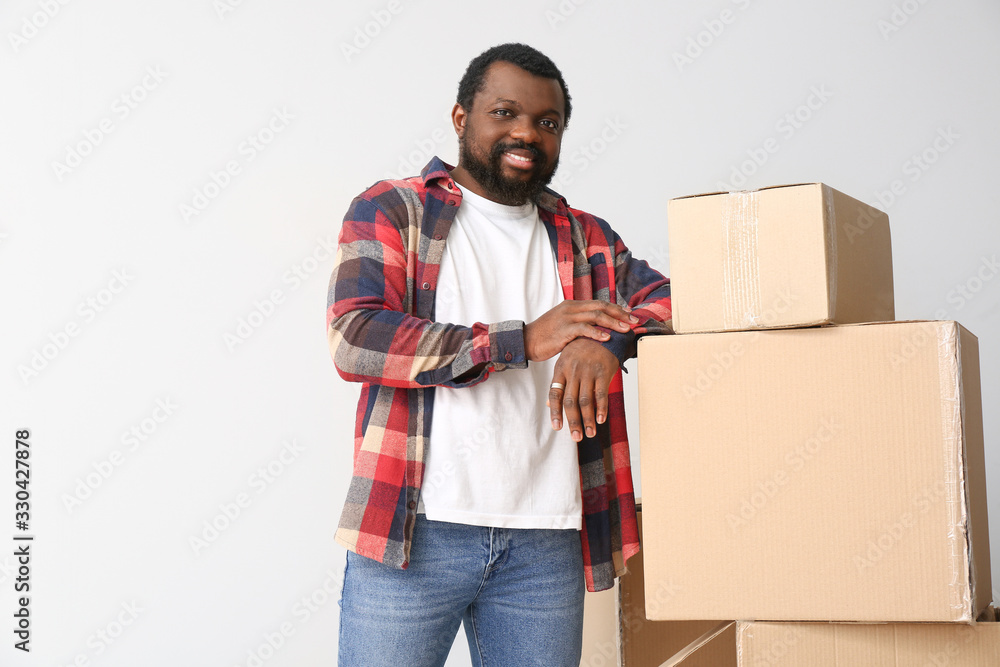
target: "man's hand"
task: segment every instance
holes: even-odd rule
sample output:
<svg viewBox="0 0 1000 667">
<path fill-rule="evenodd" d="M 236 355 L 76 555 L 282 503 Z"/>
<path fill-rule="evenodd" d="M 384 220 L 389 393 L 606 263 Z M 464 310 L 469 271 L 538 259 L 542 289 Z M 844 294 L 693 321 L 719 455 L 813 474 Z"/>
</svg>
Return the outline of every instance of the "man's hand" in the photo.
<svg viewBox="0 0 1000 667">
<path fill-rule="evenodd" d="M 534 362 L 543 361 L 560 353 L 572 341 L 577 338 L 585 338 L 603 342 L 610 338 L 609 334 L 597 328 L 598 326 L 626 333 L 639 319 L 629 314 L 630 310 L 611 303 L 600 301 L 580 301 L 566 300 L 524 327 L 524 338 L 525 350 L 528 360 Z"/>
<path fill-rule="evenodd" d="M 562 384 L 564 388 L 550 387 L 547 404 L 549 408 L 553 428 L 558 431 L 562 426 L 562 414 L 564 410 L 573 441 L 580 442 L 585 432 L 588 437 L 596 435 L 596 425 L 604 423 L 608 410 L 608 388 L 619 367 L 619 362 L 615 355 L 601 345 L 587 338 L 580 338 L 565 345 L 554 369 L 552 382 Z"/>
</svg>

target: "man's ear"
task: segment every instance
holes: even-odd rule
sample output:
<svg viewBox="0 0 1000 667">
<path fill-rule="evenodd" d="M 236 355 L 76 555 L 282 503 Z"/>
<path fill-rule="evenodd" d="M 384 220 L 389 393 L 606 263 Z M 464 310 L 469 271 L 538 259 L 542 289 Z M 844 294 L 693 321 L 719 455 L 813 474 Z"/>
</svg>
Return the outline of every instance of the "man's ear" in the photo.
<svg viewBox="0 0 1000 667">
<path fill-rule="evenodd" d="M 460 104 L 456 103 L 453 108 L 451 115 L 454 129 L 459 139 L 463 137 L 468 114 Z"/>
</svg>

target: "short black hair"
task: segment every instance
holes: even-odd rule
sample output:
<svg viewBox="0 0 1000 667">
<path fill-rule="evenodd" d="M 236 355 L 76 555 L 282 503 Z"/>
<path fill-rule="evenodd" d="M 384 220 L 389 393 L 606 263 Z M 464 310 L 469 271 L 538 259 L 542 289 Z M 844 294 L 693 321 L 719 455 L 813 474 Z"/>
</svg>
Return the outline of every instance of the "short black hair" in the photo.
<svg viewBox="0 0 1000 667">
<path fill-rule="evenodd" d="M 475 94 L 481 91 L 484 86 L 485 73 L 492 64 L 499 61 L 508 62 L 534 75 L 555 80 L 559 83 L 564 96 L 565 106 L 563 125 L 567 126 L 571 113 L 571 98 L 561 72 L 551 59 L 533 47 L 519 43 L 506 43 L 489 48 L 471 61 L 459 83 L 457 101 L 466 111 L 471 110 Z"/>
</svg>

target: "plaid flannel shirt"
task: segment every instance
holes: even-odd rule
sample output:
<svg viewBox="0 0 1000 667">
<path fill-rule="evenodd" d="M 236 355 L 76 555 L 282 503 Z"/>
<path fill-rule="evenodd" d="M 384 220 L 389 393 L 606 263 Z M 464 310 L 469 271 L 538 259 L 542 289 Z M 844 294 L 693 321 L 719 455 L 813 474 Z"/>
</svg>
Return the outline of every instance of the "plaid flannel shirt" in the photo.
<svg viewBox="0 0 1000 667">
<path fill-rule="evenodd" d="M 378 182 L 352 201 L 339 236 L 339 246 L 328 292 L 327 333 L 332 358 L 342 378 L 363 383 L 357 410 L 352 478 L 335 540 L 352 551 L 398 568 L 407 568 L 432 419 L 435 386 L 466 387 L 486 380 L 491 373 L 527 368 L 522 321 L 458 324 L 435 322 L 435 292 L 446 238 L 461 201 L 461 192 L 449 174 L 450 167 L 435 156 L 417 177 Z M 635 355 L 637 334 L 670 332 L 670 281 L 631 254 L 606 221 L 567 206 L 563 198 L 547 188 L 537 205 L 554 250 L 565 299 L 613 301 L 631 306 L 639 321 L 630 333 L 610 332 L 611 339 L 603 344 L 622 362 Z M 620 370 L 610 384 L 608 416 L 593 438 L 586 437 L 578 444 L 583 512 L 581 538 L 586 581 L 589 591 L 609 589 L 639 545 Z"/>
</svg>

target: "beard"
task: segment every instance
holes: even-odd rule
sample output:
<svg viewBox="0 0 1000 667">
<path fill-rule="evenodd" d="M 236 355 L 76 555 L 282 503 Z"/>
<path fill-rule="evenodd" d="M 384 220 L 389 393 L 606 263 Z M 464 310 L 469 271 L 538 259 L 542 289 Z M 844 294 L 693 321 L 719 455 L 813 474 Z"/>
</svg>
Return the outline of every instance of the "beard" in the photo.
<svg viewBox="0 0 1000 667">
<path fill-rule="evenodd" d="M 470 149 L 472 136 L 467 132 L 459 143 L 460 163 L 473 178 L 480 184 L 491 199 L 506 205 L 523 205 L 529 201 L 536 202 L 538 197 L 551 180 L 558 165 L 558 157 L 549 169 L 545 156 L 537 149 L 522 142 L 500 143 L 495 144 L 484 161 Z M 514 179 L 504 176 L 501 162 L 503 153 L 512 149 L 523 149 L 530 152 L 535 164 L 528 179 Z"/>
</svg>

